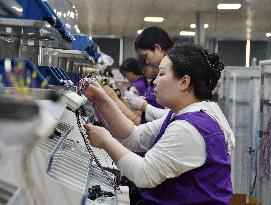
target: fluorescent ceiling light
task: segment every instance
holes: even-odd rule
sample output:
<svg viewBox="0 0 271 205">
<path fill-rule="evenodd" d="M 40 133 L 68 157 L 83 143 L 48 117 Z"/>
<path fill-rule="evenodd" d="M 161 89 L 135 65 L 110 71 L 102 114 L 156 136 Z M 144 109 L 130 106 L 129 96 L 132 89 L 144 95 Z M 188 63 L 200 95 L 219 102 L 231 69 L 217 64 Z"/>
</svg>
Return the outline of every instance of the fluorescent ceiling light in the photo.
<svg viewBox="0 0 271 205">
<path fill-rule="evenodd" d="M 196 29 L 196 24 L 190 24 L 190 28 L 194 29 L 195 27 Z"/>
<path fill-rule="evenodd" d="M 246 47 L 246 67 L 249 67 L 250 55 L 250 40 L 247 40 Z"/>
<path fill-rule="evenodd" d="M 145 16 L 144 21 L 149 22 L 163 22 L 164 20 L 164 18 L 162 17 L 146 17 Z"/>
<path fill-rule="evenodd" d="M 217 9 L 227 9 L 229 10 L 234 9 L 232 10 L 236 9 L 234 10 L 239 9 L 241 8 L 241 4 L 235 3 L 237 4 L 225 4 L 221 3 L 223 4 L 218 4 L 217 7 Z"/>
<path fill-rule="evenodd" d="M 180 34 L 182 36 L 195 36 L 195 32 L 191 31 L 181 31 Z"/>
<path fill-rule="evenodd" d="M 196 24 L 190 24 L 190 28 L 194 29 L 195 28 L 197 27 Z M 209 24 L 204 24 L 204 28 L 208 28 L 209 26 Z"/>
<path fill-rule="evenodd" d="M 137 34 L 139 34 L 144 30 L 141 29 L 137 31 Z"/>
<path fill-rule="evenodd" d="M 267 38 L 271 37 L 271 33 L 266 33 L 266 37 L 269 37 Z"/>
</svg>

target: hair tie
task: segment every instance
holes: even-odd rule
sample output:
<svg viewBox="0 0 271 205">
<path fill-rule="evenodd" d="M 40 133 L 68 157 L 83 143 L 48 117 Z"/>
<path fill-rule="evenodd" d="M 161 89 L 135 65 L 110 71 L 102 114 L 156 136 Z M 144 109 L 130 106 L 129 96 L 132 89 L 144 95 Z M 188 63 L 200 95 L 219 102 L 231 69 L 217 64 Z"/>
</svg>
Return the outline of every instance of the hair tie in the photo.
<svg viewBox="0 0 271 205">
<path fill-rule="evenodd" d="M 203 53 L 204 57 L 206 60 L 210 68 L 210 75 L 209 84 L 208 86 L 210 90 L 212 90 L 211 86 L 212 82 L 212 73 L 213 71 L 220 72 L 223 70 L 224 66 L 223 62 L 219 61 L 217 67 L 216 64 L 211 65 L 213 64 L 211 64 L 209 59 L 209 55 L 207 51 L 208 50 L 202 50 L 201 52 Z"/>
<path fill-rule="evenodd" d="M 208 52 L 205 50 L 200 51 L 202 52 L 210 68 L 216 71 L 217 71 L 221 72 L 224 68 L 224 66 L 223 62 L 219 61 L 218 64 L 218 66 L 214 66 L 217 64 L 213 64 L 213 65 L 210 63 L 209 56 Z"/>
<path fill-rule="evenodd" d="M 207 51 L 205 50 L 200 51 L 203 53 L 204 57 L 206 60 L 210 68 L 209 78 L 209 82 L 208 86 L 211 91 L 212 89 L 211 90 L 212 79 L 212 71 L 217 69 L 214 68 L 214 65 L 211 64 L 209 60 L 209 56 L 208 58 L 209 55 Z"/>
</svg>

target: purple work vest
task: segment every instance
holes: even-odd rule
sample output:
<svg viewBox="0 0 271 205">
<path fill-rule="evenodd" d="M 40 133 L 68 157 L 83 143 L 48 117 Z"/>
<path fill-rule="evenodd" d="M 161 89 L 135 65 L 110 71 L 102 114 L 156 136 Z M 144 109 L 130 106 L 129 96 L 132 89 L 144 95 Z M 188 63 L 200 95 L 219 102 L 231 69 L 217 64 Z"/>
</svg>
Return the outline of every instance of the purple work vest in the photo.
<svg viewBox="0 0 271 205">
<path fill-rule="evenodd" d="M 139 93 L 139 96 L 144 96 L 146 92 L 147 88 L 147 85 L 143 77 L 141 77 L 139 78 L 134 81 L 133 81 L 131 85 L 128 89 L 128 91 L 131 86 L 132 86 L 136 88 Z"/>
<path fill-rule="evenodd" d="M 154 78 L 150 83 L 145 94 L 145 99 L 148 103 L 149 104 L 153 106 L 158 108 L 162 108 L 163 109 L 164 107 L 156 102 L 156 97 L 154 91 L 154 82 L 153 84 Z M 145 118 L 145 112 L 143 112 L 141 116 L 141 120 L 140 124 L 143 124 L 147 122 Z"/>
<path fill-rule="evenodd" d="M 154 188 L 148 189 L 140 189 L 140 192 L 147 204 L 154 205 L 228 205 L 232 197 L 232 185 L 230 175 L 231 171 L 229 154 L 227 152 L 227 146 L 225 142 L 224 135 L 216 121 L 215 121 L 205 113 L 201 111 L 199 112 L 190 112 L 179 115 L 171 119 L 173 113 L 171 110 L 161 128 L 160 132 L 157 136 L 153 145 L 162 137 L 167 127 L 172 121 L 179 120 L 185 120 L 195 127 L 204 139 L 206 147 L 206 161 L 202 166 L 184 173 L 177 177 L 166 180 Z"/>
<path fill-rule="evenodd" d="M 156 97 L 154 91 L 154 82 L 153 84 L 154 78 L 150 83 L 148 88 L 145 94 L 145 100 L 150 104 L 155 107 L 160 108 L 164 108 L 164 107 L 156 102 Z"/>
</svg>

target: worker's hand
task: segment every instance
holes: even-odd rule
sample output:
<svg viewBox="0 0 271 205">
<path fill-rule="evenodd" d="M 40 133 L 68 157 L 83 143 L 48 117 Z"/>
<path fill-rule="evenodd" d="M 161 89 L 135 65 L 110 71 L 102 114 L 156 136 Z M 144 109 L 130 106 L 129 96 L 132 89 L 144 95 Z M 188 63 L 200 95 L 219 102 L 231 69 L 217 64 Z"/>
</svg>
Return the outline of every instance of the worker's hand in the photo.
<svg viewBox="0 0 271 205">
<path fill-rule="evenodd" d="M 126 100 L 131 107 L 132 108 L 135 110 L 140 110 L 141 112 L 142 105 L 147 102 L 143 96 L 138 96 L 136 95 L 132 92 L 127 91 L 125 92 L 124 93 L 123 98 Z"/>
<path fill-rule="evenodd" d="M 85 79 L 85 78 L 79 81 L 81 82 L 79 83 L 83 93 L 89 100 L 95 103 L 98 103 L 103 102 L 106 97 L 107 96 L 105 92 L 101 86 L 97 81 L 89 80 L 91 79 Z"/>
<path fill-rule="evenodd" d="M 100 148 L 105 148 L 106 144 L 106 142 L 113 138 L 109 131 L 104 128 L 97 126 L 95 126 L 91 124 L 85 124 L 84 127 L 86 130 L 86 134 L 88 135 L 88 139 L 90 143 L 93 147 Z"/>
<path fill-rule="evenodd" d="M 114 91 L 114 89 L 109 86 L 105 85 L 107 86 L 104 86 L 103 88 L 105 92 L 109 97 L 115 101 L 115 99 L 119 98 L 118 97 L 117 93 Z"/>
</svg>

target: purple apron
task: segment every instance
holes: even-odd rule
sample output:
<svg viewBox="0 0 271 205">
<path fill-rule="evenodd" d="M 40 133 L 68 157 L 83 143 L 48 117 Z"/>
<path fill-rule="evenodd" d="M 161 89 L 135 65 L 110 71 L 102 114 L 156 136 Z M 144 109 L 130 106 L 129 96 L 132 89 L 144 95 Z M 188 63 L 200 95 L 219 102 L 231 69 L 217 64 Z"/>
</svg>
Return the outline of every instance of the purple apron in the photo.
<svg viewBox="0 0 271 205">
<path fill-rule="evenodd" d="M 154 91 L 154 82 L 153 84 L 154 78 L 150 83 L 150 84 L 145 94 L 145 100 L 151 105 L 158 108 L 164 108 L 164 107 L 156 102 L 156 97 Z M 145 118 L 145 112 L 142 112 L 141 119 L 140 125 L 141 124 L 145 124 L 147 122 Z"/>
<path fill-rule="evenodd" d="M 141 77 L 132 82 L 131 86 L 130 87 L 129 85 L 128 91 L 132 86 L 136 88 L 139 93 L 139 96 L 144 96 L 146 92 L 147 88 L 146 82 L 145 81 L 143 77 Z"/>
<path fill-rule="evenodd" d="M 215 121 L 205 113 L 201 111 L 199 112 L 194 112 L 184 113 L 171 119 L 173 112 L 170 111 L 160 130 L 160 131 L 155 140 L 153 145 L 155 145 L 162 137 L 167 127 L 172 121 L 179 120 L 185 120 L 195 127 L 204 139 L 206 146 L 206 161 L 202 166 L 184 173 L 177 177 L 168 179 L 163 182 L 154 188 L 149 189 L 140 189 L 140 192 L 146 204 L 165 205 L 190 205 L 194 204 L 199 205 L 228 205 L 232 197 L 232 185 L 230 175 L 231 171 L 229 154 L 227 152 L 227 146 L 225 142 L 224 135 L 216 121 Z"/>
</svg>

